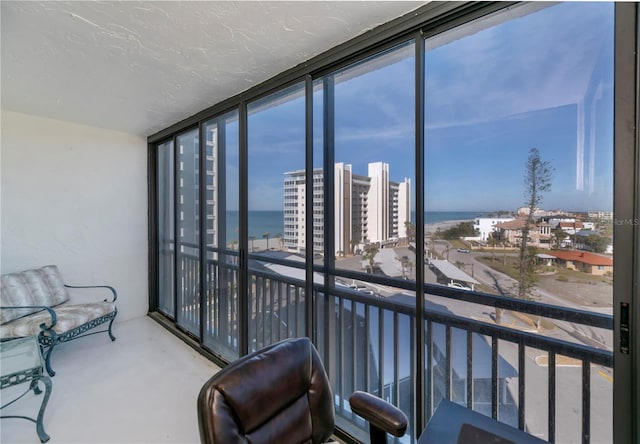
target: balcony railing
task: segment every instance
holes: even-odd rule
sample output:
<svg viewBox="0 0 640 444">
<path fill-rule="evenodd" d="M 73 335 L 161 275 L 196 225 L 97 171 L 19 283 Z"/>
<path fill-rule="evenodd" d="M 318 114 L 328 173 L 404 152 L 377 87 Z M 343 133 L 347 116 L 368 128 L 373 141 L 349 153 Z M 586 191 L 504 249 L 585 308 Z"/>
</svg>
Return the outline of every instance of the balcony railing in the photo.
<svg viewBox="0 0 640 444">
<path fill-rule="evenodd" d="M 270 261 L 265 257 L 263 262 L 249 261 L 249 349 L 255 350 L 285 338 L 305 335 L 305 303 L 313 303 L 314 338 L 334 387 L 338 425 L 353 436 L 362 437 L 367 426 L 349 410 L 347 399 L 354 390 L 365 390 L 391 401 L 413 418 L 415 398 L 416 350 L 415 340 L 416 322 L 423 324 L 425 338 L 424 411 L 426 421 L 431 416 L 440 399 L 446 398 L 548 440 L 565 442 L 565 436 L 559 437 L 557 423 L 566 422 L 568 399 L 571 403 L 577 436 L 567 441 L 589 443 L 593 438 L 592 381 L 600 375 L 597 402 L 610 402 L 611 389 L 602 395 L 602 383 L 612 375 L 613 355 L 611 351 L 562 338 L 517 329 L 456 314 L 448 309 L 445 301 L 461 301 L 481 308 L 500 309 L 553 319 L 564 327 L 601 329 L 609 334 L 613 327 L 612 316 L 426 284 L 425 311 L 416 319 L 415 298 L 405 293 L 389 298 L 368 295 L 337 284 L 328 294 L 323 285 L 315 284 L 313 301 L 306 300 L 304 280 L 283 275 L 260 265 Z M 203 343 L 215 352 L 238 350 L 238 268 L 233 255 L 229 261 L 207 260 L 205 325 Z M 180 294 L 176 315 L 178 323 L 191 331 L 198 331 L 200 312 L 198 285 L 199 259 L 182 253 L 179 257 Z M 558 368 L 568 366 L 573 368 L 569 383 L 558 378 Z M 291 270 L 304 270 L 304 263 L 292 263 L 285 265 Z M 543 359 L 543 366 L 537 365 L 529 355 L 533 352 Z M 390 279 L 388 283 L 410 288 L 413 283 L 405 281 L 399 284 Z M 414 439 L 420 434 L 410 426 L 408 436 Z M 431 296 L 437 296 L 439 303 L 431 302 Z"/>
</svg>

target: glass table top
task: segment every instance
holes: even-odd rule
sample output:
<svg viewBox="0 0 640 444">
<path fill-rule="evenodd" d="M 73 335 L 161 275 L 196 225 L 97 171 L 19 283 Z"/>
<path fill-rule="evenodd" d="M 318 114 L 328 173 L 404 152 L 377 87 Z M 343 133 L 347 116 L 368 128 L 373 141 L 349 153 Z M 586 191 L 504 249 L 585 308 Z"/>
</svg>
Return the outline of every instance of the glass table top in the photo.
<svg viewBox="0 0 640 444">
<path fill-rule="evenodd" d="M 8 341 L 0 342 L 0 371 L 3 376 L 9 375 L 31 369 L 42 367 L 42 358 L 39 345 L 36 337 L 27 337 Z"/>
</svg>

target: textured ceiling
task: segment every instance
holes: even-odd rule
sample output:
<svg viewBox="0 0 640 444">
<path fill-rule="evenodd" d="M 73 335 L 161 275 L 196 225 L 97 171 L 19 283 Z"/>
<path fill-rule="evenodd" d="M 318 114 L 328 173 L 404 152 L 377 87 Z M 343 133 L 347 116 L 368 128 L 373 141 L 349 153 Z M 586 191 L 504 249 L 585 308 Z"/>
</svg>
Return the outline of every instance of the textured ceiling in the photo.
<svg viewBox="0 0 640 444">
<path fill-rule="evenodd" d="M 270 2 L 229 1 L 207 2 L 114 2 L 31 2 L 2 0 L 1 4 L 1 79 L 2 109 L 42 116 L 147 136 L 236 94 L 364 32 L 421 6 L 424 2 L 326 2 L 322 1 Z"/>
</svg>

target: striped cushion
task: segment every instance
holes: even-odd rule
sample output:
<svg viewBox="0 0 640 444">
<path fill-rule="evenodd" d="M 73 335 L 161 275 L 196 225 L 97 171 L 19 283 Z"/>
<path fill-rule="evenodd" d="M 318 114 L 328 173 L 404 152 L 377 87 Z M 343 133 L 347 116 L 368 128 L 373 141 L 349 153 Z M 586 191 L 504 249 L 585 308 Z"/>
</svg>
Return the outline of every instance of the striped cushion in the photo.
<svg viewBox="0 0 640 444">
<path fill-rule="evenodd" d="M 0 302 L 1 306 L 9 306 L 13 307 L 42 305 L 53 307 L 69 300 L 69 296 L 57 267 L 54 264 L 37 269 L 3 275 L 1 279 Z M 0 325 L 40 310 L 36 309 L 22 309 L 0 310 Z"/>
<path fill-rule="evenodd" d="M 106 315 L 115 311 L 115 304 L 111 302 L 99 302 L 95 303 L 81 304 L 75 305 L 67 304 L 60 306 L 54 308 L 57 316 L 57 322 L 53 329 L 58 334 L 62 334 L 86 323 Z M 42 311 L 38 313 L 0 325 L 0 339 L 39 335 L 41 330 L 40 325 L 44 323 L 48 326 L 51 324 L 51 317 L 48 311 Z"/>
</svg>

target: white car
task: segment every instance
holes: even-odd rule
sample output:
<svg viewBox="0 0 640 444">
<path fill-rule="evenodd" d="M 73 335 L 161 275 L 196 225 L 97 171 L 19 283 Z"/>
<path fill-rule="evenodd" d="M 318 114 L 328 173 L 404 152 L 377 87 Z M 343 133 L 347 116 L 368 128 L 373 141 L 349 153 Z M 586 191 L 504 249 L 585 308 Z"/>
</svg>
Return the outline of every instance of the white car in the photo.
<svg viewBox="0 0 640 444">
<path fill-rule="evenodd" d="M 467 290 L 471 291 L 472 289 L 469 287 L 468 287 L 456 282 L 450 282 L 452 283 L 448 283 L 447 286 L 450 287 L 458 289 Z"/>
</svg>

